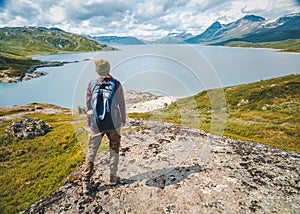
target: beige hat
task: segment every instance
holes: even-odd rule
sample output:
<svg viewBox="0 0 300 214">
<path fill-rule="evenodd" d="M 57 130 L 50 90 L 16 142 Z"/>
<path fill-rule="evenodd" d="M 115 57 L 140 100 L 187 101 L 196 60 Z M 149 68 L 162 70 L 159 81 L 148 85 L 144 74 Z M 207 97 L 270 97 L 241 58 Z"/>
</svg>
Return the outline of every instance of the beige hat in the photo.
<svg viewBox="0 0 300 214">
<path fill-rule="evenodd" d="M 109 74 L 110 70 L 110 65 L 108 61 L 104 59 L 98 59 L 100 60 L 95 60 L 94 62 L 95 66 L 95 70 L 98 74 L 100 76 L 105 76 Z"/>
</svg>

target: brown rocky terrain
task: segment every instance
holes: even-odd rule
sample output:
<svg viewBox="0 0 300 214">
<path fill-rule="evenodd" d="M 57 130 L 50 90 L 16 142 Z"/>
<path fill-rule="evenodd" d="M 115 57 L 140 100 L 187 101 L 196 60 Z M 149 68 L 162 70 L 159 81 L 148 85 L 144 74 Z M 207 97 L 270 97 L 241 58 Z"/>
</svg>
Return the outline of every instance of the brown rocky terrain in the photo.
<svg viewBox="0 0 300 214">
<path fill-rule="evenodd" d="M 127 124 L 122 133 L 122 141 L 118 174 L 121 178 L 121 184 L 114 186 L 109 185 L 109 156 L 108 151 L 98 153 L 94 175 L 92 179 L 93 189 L 91 195 L 83 195 L 80 178 L 82 167 L 71 175 L 64 185 L 50 195 L 38 201 L 22 213 L 296 213 L 300 213 L 300 153 L 291 152 L 249 141 L 244 141 L 222 136 L 217 136 L 198 130 L 170 124 L 136 119 L 129 119 Z"/>
<path fill-rule="evenodd" d="M 72 173 L 63 185 L 57 190 L 28 207 L 23 213 L 142 213 L 253 213 L 293 213 L 298 214 L 300 210 L 300 154 L 295 152 L 287 151 L 254 142 L 235 139 L 229 137 L 212 135 L 203 131 L 171 124 L 130 118 L 122 131 L 122 141 L 118 174 L 121 178 L 121 184 L 112 187 L 109 182 L 109 151 L 99 152 L 95 163 L 95 172 L 92 178 L 93 192 L 89 195 L 83 195 L 81 187 L 81 166 L 76 172 Z M 70 114 L 69 109 L 63 109 L 49 105 L 32 104 L 22 106 L 2 107 L 2 111 L 16 111 L 16 113 L 0 116 L 0 122 L 13 119 L 36 112 L 49 114 L 64 113 Z M 134 110 L 136 105 L 159 99 L 156 95 L 128 92 L 126 98 L 128 108 Z M 147 110 L 149 106 L 141 104 L 141 111 Z"/>
</svg>

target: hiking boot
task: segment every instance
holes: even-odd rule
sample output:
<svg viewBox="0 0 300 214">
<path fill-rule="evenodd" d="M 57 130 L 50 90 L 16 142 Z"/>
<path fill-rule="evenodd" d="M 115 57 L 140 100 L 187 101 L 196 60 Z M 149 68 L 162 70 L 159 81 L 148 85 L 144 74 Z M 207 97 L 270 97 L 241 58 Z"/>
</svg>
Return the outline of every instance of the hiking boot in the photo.
<svg viewBox="0 0 300 214">
<path fill-rule="evenodd" d="M 82 187 L 84 195 L 85 194 L 89 194 L 91 190 L 91 186 L 90 182 L 86 181 L 83 181 Z"/>
<path fill-rule="evenodd" d="M 116 176 L 110 176 L 110 185 L 115 186 L 115 185 L 120 184 L 120 177 Z"/>
</svg>

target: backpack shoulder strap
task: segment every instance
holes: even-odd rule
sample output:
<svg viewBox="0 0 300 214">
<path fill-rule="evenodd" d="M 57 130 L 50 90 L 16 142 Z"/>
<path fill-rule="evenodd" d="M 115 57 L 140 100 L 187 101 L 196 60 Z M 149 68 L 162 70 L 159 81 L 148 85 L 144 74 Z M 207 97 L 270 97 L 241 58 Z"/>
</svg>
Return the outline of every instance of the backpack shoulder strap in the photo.
<svg viewBox="0 0 300 214">
<path fill-rule="evenodd" d="M 97 79 L 94 79 L 90 81 L 91 87 L 91 92 L 93 92 L 95 88 L 97 81 Z"/>
<path fill-rule="evenodd" d="M 114 89 L 113 93 L 115 93 L 117 88 L 117 83 L 116 85 L 117 81 L 115 78 L 111 78 L 108 80 L 114 84 Z"/>
<path fill-rule="evenodd" d="M 110 81 L 114 83 L 116 85 L 117 80 L 114 78 L 110 78 Z"/>
</svg>

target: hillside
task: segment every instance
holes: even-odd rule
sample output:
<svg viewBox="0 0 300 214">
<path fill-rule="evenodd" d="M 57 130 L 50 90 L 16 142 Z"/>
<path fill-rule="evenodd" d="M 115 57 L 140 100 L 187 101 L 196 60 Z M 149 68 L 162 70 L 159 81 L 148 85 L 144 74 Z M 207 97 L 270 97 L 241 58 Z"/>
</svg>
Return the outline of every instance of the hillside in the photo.
<svg viewBox="0 0 300 214">
<path fill-rule="evenodd" d="M 0 108 L 0 179 L 0 213 L 17 213 L 39 199 L 49 194 L 61 186 L 67 176 L 81 165 L 83 158 L 83 153 L 80 146 L 77 142 L 72 123 L 73 119 L 70 110 L 47 104 L 36 104 L 38 103 L 21 106 L 5 107 Z M 26 139 L 14 140 L 10 137 L 6 136 L 5 132 L 6 126 L 25 118 L 37 118 L 41 119 L 52 126 L 52 130 L 45 135 L 37 137 L 33 139 Z"/>
<path fill-rule="evenodd" d="M 224 44 L 225 46 L 234 47 L 242 47 L 261 48 L 270 48 L 277 49 L 281 51 L 288 52 L 300 52 L 300 39 L 290 39 L 281 41 L 273 42 L 250 42 L 238 41 L 234 41 L 228 42 Z"/>
<path fill-rule="evenodd" d="M 6 27 L 4 28 L 0 28 L 0 77 L 8 76 L 8 77 L 25 75 L 24 74 L 29 67 L 33 65 L 41 64 L 41 62 L 30 58 L 30 56 L 40 54 L 73 51 L 98 51 L 108 49 L 108 46 L 100 44 L 83 36 L 69 33 L 56 28 L 52 28 L 48 29 L 43 27 Z"/>
<path fill-rule="evenodd" d="M 242 85 L 227 87 L 222 90 L 225 94 L 226 104 L 226 112 L 227 116 L 224 131 L 225 135 L 243 139 L 256 141 L 281 148 L 300 152 L 300 132 L 298 124 L 300 123 L 300 75 L 298 74 L 267 80 L 263 80 L 258 82 Z M 220 88 L 214 90 L 204 91 L 191 97 L 181 99 L 162 109 L 156 110 L 146 113 L 133 113 L 129 116 L 180 124 L 184 124 L 191 127 L 199 128 L 206 131 L 211 131 L 212 111 L 209 97 L 219 96 Z M 188 114 L 193 114 L 194 120 L 184 121 Z"/>
</svg>

